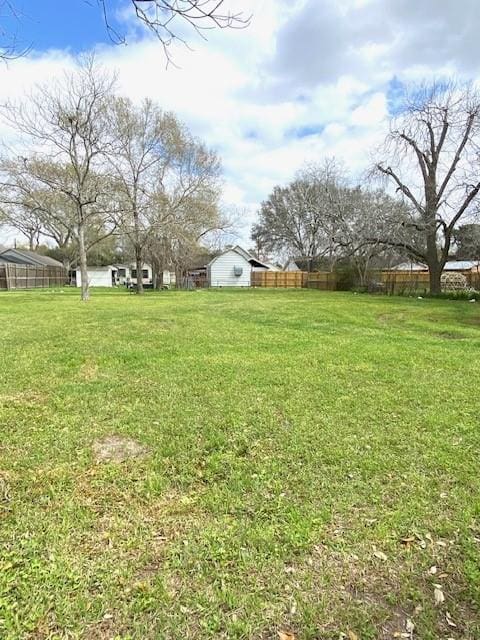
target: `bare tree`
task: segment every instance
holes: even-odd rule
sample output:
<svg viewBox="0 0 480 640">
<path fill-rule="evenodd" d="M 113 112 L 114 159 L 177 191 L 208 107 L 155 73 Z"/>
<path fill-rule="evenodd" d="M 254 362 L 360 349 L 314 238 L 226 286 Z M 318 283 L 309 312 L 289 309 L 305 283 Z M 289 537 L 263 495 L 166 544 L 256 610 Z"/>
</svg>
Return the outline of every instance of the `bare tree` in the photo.
<svg viewBox="0 0 480 640">
<path fill-rule="evenodd" d="M 26 54 L 29 48 L 24 46 L 20 42 L 18 35 L 18 24 L 21 18 L 21 12 L 11 0 L 0 0 L 0 59 L 6 61 L 14 59 Z"/>
<path fill-rule="evenodd" d="M 3 224 L 20 231 L 29 241 L 30 249 L 35 250 L 46 240 L 53 241 L 56 257 L 60 257 L 68 270 L 73 263 L 79 260 L 77 219 L 71 198 L 64 193 L 71 183 L 68 168 L 42 161 L 37 158 L 23 158 L 11 160 L 7 158 L 0 161 L 0 213 L 3 217 Z M 88 255 L 95 246 L 111 235 L 115 228 L 114 212 L 119 209 L 115 194 L 115 185 L 104 177 L 97 177 L 104 185 L 95 206 L 92 210 L 85 231 L 85 246 Z M 100 209 L 101 205 L 104 209 L 104 214 Z"/>
<path fill-rule="evenodd" d="M 375 166 L 375 171 L 389 181 L 411 207 L 412 213 L 409 220 L 403 222 L 404 238 L 379 238 L 389 245 L 407 250 L 412 258 L 426 264 L 429 268 L 431 293 L 438 293 L 441 289 L 441 274 L 448 258 L 454 230 L 457 224 L 472 212 L 480 187 L 479 145 L 480 141 L 480 97 L 471 86 L 465 85 L 436 83 L 431 86 L 414 87 L 405 100 L 405 105 L 400 115 L 392 121 L 389 133 Z"/>
<path fill-rule="evenodd" d="M 175 169 L 165 183 L 165 188 L 161 195 L 161 201 L 164 208 L 158 223 L 154 225 L 149 245 L 149 256 L 153 264 L 162 264 L 167 254 L 178 275 L 182 270 L 186 261 L 198 247 L 200 242 L 205 242 L 214 233 L 229 229 L 232 223 L 230 217 L 220 212 L 219 203 L 220 186 L 219 179 L 221 168 L 219 160 L 215 153 L 211 151 L 184 131 Z M 162 254 L 162 247 L 168 249 L 166 254 Z"/>
<path fill-rule="evenodd" d="M 252 17 L 223 8 L 225 0 L 130 0 L 130 4 L 139 22 L 152 33 L 162 44 L 167 62 L 171 62 L 170 45 L 175 41 L 188 44 L 181 32 L 185 24 L 205 39 L 205 32 L 214 29 L 240 29 L 248 26 Z M 30 48 L 22 45 L 18 35 L 18 25 L 22 19 L 21 3 L 16 0 L 0 0 L 0 59 L 9 60 L 24 56 Z M 125 43 L 125 38 L 111 22 L 110 0 L 78 0 L 76 1 L 98 6 L 102 12 L 106 28 L 111 40 L 117 44 Z"/>
<path fill-rule="evenodd" d="M 137 293 L 143 293 L 142 271 L 144 259 L 145 248 L 153 232 L 154 227 L 159 225 L 161 220 L 166 224 L 169 211 L 165 197 L 162 196 L 171 171 L 175 166 L 182 134 L 180 125 L 172 114 L 165 113 L 150 100 L 145 100 L 140 107 L 134 106 L 130 99 L 116 98 L 112 103 L 110 111 L 111 132 L 113 136 L 111 148 L 106 157 L 112 168 L 124 209 L 122 232 L 127 236 L 134 250 L 137 278 Z"/>
<path fill-rule="evenodd" d="M 218 198 L 217 180 L 220 168 L 217 156 L 193 138 L 172 113 L 165 113 L 156 105 L 147 99 L 140 107 L 135 107 L 129 99 L 119 98 L 112 102 L 110 122 L 113 139 L 111 150 L 106 156 L 111 166 L 123 204 L 124 213 L 122 229 L 134 248 L 137 273 L 137 293 L 143 293 L 141 273 L 147 247 L 151 261 L 159 268 L 165 259 L 157 253 L 182 237 L 199 236 L 217 223 L 216 203 Z"/>
<path fill-rule="evenodd" d="M 371 190 L 347 186 L 337 187 L 333 184 L 329 189 L 329 196 L 331 200 L 331 214 L 336 231 L 335 240 L 335 254 L 338 260 L 346 261 L 353 266 L 360 286 L 366 286 L 371 276 L 372 268 L 380 263 L 385 263 L 386 255 L 392 251 L 378 238 L 385 237 L 392 239 L 399 236 L 398 231 L 401 227 L 401 221 L 406 219 L 407 210 L 404 204 L 381 190 Z"/>
<path fill-rule="evenodd" d="M 145 26 L 162 44 L 167 61 L 171 62 L 170 46 L 175 40 L 187 45 L 181 29 L 186 25 L 205 39 L 205 32 L 214 29 L 240 29 L 249 26 L 251 16 L 246 16 L 241 12 L 234 12 L 225 8 L 225 0 L 129 0 L 139 22 Z M 111 24 L 108 0 L 97 0 L 97 4 L 101 7 L 106 25 L 111 38 L 115 42 L 122 43 L 126 40 Z"/>
<path fill-rule="evenodd" d="M 28 101 L 7 104 L 2 110 L 5 118 L 26 140 L 37 151 L 31 155 L 22 159 L 25 174 L 43 188 L 62 195 L 70 204 L 69 210 L 74 221 L 66 221 L 66 226 L 77 243 L 82 282 L 81 291 L 82 300 L 89 300 L 89 291 L 87 267 L 88 235 L 96 235 L 97 230 L 104 229 L 106 234 L 111 233 L 115 225 L 113 213 L 117 207 L 112 201 L 112 185 L 102 173 L 102 156 L 109 142 L 108 132 L 107 105 L 115 86 L 115 78 L 98 67 L 93 57 L 82 58 L 78 68 L 72 74 L 66 74 L 63 78 L 37 88 Z"/>
<path fill-rule="evenodd" d="M 13 228 L 18 231 L 27 239 L 28 243 L 29 249 L 33 251 L 39 246 L 42 229 L 42 219 L 41 212 L 38 208 L 34 199 L 30 199 L 27 195 L 14 193 L 10 190 L 7 191 L 7 186 L 5 183 L 0 186 L 0 216 L 1 224 Z"/>
<path fill-rule="evenodd" d="M 0 211 L 3 215 L 4 224 L 16 229 L 26 237 L 31 250 L 37 249 L 43 237 L 53 239 L 60 249 L 64 249 L 69 243 L 71 234 L 69 230 L 72 216 L 68 214 L 69 204 L 62 195 L 46 187 L 32 176 L 24 158 L 3 158 L 0 162 Z"/>
<path fill-rule="evenodd" d="M 335 237 L 337 233 L 336 221 L 331 211 L 331 197 L 329 193 L 329 186 L 334 177 L 328 161 L 324 166 L 308 167 L 297 175 L 296 179 L 286 187 L 275 187 L 268 199 L 262 203 L 258 223 L 252 228 L 252 239 L 267 252 L 285 252 L 291 256 L 307 258 L 310 270 L 312 270 L 316 259 L 326 256 L 332 269 L 335 261 Z"/>
<path fill-rule="evenodd" d="M 348 264 L 356 270 L 356 278 L 361 286 L 366 286 L 373 265 L 386 256 L 387 248 L 377 237 L 399 238 L 399 228 L 403 234 L 402 223 L 407 217 L 408 210 L 401 200 L 392 197 L 380 189 L 372 190 L 353 185 L 344 167 L 333 158 L 328 158 L 321 164 L 313 164 L 306 167 L 302 173 L 306 181 L 315 186 L 315 190 L 320 200 L 324 201 L 322 219 L 326 248 L 323 255 L 331 271 L 340 260 L 343 265 Z"/>
</svg>

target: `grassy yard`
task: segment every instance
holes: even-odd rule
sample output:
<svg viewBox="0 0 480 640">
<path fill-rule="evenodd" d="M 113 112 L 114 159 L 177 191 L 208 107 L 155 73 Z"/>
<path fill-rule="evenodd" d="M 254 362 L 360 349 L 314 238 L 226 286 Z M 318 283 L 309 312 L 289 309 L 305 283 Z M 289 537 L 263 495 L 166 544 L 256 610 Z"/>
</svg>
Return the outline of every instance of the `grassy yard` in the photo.
<svg viewBox="0 0 480 640">
<path fill-rule="evenodd" d="M 227 639 L 298 640 L 401 638 L 473 640 L 480 638 L 480 303 L 390 298 L 310 291 L 258 290 L 149 293 L 142 298 L 120 292 L 96 290 L 87 306 L 80 303 L 75 290 L 0 294 L 0 639 Z M 92 447 L 106 436 L 130 437 L 146 448 L 146 455 L 119 462 L 96 462 Z"/>
</svg>

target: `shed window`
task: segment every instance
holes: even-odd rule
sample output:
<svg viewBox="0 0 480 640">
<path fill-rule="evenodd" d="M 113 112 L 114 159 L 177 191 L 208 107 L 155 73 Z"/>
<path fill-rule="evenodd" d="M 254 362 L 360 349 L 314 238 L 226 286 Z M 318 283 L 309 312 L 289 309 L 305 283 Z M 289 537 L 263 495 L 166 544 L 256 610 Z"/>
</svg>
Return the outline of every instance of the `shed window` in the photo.
<svg viewBox="0 0 480 640">
<path fill-rule="evenodd" d="M 117 273 L 118 277 L 125 277 L 126 275 L 126 269 L 124 268 L 119 268 Z"/>
</svg>

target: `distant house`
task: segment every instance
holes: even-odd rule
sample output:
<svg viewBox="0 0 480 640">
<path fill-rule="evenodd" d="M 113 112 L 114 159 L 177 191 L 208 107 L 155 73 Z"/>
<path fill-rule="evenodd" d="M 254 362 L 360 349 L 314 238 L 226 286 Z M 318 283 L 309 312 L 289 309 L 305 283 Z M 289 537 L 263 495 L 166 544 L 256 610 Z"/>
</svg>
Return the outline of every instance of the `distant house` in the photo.
<svg viewBox="0 0 480 640">
<path fill-rule="evenodd" d="M 421 263 L 407 262 L 403 262 L 391 268 L 384 269 L 390 271 L 429 271 L 426 265 Z"/>
<path fill-rule="evenodd" d="M 27 250 L 14 248 L 6 249 L 0 252 L 0 262 L 5 263 L 17 264 L 35 266 L 47 266 L 56 267 L 64 269 L 64 265 L 60 262 L 48 256 L 41 255 L 35 252 Z"/>
<path fill-rule="evenodd" d="M 445 263 L 444 271 L 451 272 L 473 272 L 478 273 L 480 270 L 480 261 L 473 261 L 461 260 L 463 261 L 452 260 Z M 393 271 L 403 271 L 428 272 L 427 264 L 410 262 L 404 262 L 390 269 Z"/>
<path fill-rule="evenodd" d="M 89 286 L 96 287 L 105 287 L 122 286 L 130 284 L 137 285 L 137 273 L 136 266 L 132 264 L 114 264 L 116 265 L 98 266 L 88 266 L 87 270 L 88 276 Z M 153 282 L 153 271 L 151 265 L 144 263 L 142 266 L 142 281 L 144 286 L 152 286 Z M 71 272 L 71 281 L 74 286 L 81 287 L 81 276 L 80 267 Z M 163 271 L 163 284 L 173 285 L 175 281 L 175 274 L 168 271 Z"/>
<path fill-rule="evenodd" d="M 67 277 L 66 269 L 62 263 L 49 257 L 27 250 L 13 248 L 0 251 L 0 289 L 21 289 L 42 288 L 54 286 L 62 286 L 66 283 Z"/>
<path fill-rule="evenodd" d="M 230 248 L 212 259 L 206 266 L 206 275 L 208 286 L 215 287 L 250 287 L 251 283 L 251 272 L 255 270 L 262 271 L 267 271 L 271 269 L 270 266 L 258 260 L 241 247 L 237 246 Z"/>
<path fill-rule="evenodd" d="M 130 284 L 128 283 L 136 284 L 137 280 L 136 269 L 136 265 L 132 264 L 117 264 L 113 266 L 117 269 L 116 278 L 116 284 L 119 285 Z M 142 269 L 142 280 L 144 285 L 153 283 L 153 269 L 151 265 L 144 263 Z M 175 273 L 165 269 L 161 274 L 161 282 L 165 285 L 171 285 L 175 284 Z"/>
<path fill-rule="evenodd" d="M 115 271 L 114 285 L 137 284 L 137 276 L 136 265 L 132 264 L 116 264 L 112 266 Z M 142 264 L 142 280 L 143 284 L 151 284 L 153 275 L 151 266 L 147 264 Z"/>
</svg>

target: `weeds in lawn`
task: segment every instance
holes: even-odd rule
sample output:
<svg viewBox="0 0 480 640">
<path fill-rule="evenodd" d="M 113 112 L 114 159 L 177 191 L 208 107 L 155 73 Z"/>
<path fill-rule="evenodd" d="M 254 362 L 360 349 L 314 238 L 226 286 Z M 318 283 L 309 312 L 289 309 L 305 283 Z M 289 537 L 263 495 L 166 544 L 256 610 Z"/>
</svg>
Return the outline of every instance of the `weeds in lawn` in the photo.
<svg viewBox="0 0 480 640">
<path fill-rule="evenodd" d="M 478 304 L 441 300 L 375 297 L 311 291 L 222 291 L 149 293 L 143 297 L 97 290 L 88 305 L 79 305 L 75 293 L 27 292 L 0 295 L 0 334 L 4 348 L 0 365 L 0 637 L 7 639 L 179 639 L 338 640 L 406 638 L 472 640 L 480 637 L 480 512 L 478 458 L 480 443 L 476 386 L 480 343 Z"/>
</svg>

